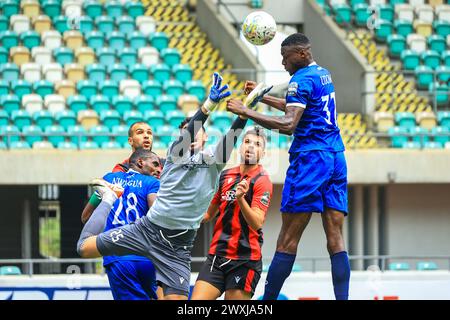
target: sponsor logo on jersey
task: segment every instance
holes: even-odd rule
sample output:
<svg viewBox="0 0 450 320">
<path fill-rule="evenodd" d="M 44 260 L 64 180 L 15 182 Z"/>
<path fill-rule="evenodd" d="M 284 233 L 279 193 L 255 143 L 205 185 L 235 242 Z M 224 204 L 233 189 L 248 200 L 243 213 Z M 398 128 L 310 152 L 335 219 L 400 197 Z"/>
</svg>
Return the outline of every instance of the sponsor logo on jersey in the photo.
<svg viewBox="0 0 450 320">
<path fill-rule="evenodd" d="M 180 277 L 179 280 L 180 280 L 180 284 L 184 284 L 182 283 L 186 280 L 182 277 Z"/>
<path fill-rule="evenodd" d="M 288 87 L 287 91 L 287 95 L 290 96 L 295 96 L 297 93 L 298 87 L 298 83 L 294 82 L 291 82 Z"/>
<path fill-rule="evenodd" d="M 262 196 L 260 201 L 263 205 L 268 206 L 270 197 L 270 195 L 269 191 L 265 191 L 267 192 L 264 192 L 263 196 Z"/>
<path fill-rule="evenodd" d="M 239 284 L 239 282 L 241 278 L 240 276 L 235 276 L 236 285 L 238 282 Z"/>
<path fill-rule="evenodd" d="M 223 202 L 224 201 L 235 201 L 236 199 L 236 190 L 229 190 L 224 193 L 223 193 L 221 198 Z"/>
</svg>

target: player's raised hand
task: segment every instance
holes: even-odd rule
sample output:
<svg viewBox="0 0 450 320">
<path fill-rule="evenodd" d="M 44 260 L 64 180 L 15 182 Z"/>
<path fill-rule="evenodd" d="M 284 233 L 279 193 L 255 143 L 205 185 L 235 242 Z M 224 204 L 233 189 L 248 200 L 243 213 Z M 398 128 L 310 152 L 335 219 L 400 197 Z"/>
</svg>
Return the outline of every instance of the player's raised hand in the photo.
<svg viewBox="0 0 450 320">
<path fill-rule="evenodd" d="M 239 116 L 244 117 L 246 109 L 247 109 L 241 100 L 235 99 L 231 99 L 227 101 L 227 103 L 226 107 L 227 111 L 231 112 Z"/>
<path fill-rule="evenodd" d="M 255 107 L 258 102 L 261 101 L 265 94 L 267 94 L 273 87 L 273 85 L 269 86 L 267 86 L 263 83 L 259 83 L 255 88 L 253 88 L 244 101 L 244 105 L 251 109 Z"/>
<path fill-rule="evenodd" d="M 246 195 L 249 189 L 249 185 L 247 180 L 245 179 L 238 183 L 238 184 L 236 187 L 236 198 L 239 199 Z"/>
<path fill-rule="evenodd" d="M 256 88 L 257 84 L 256 82 L 252 81 L 246 81 L 244 85 L 244 93 L 247 95 L 253 90 Z"/>
<path fill-rule="evenodd" d="M 202 108 L 204 112 L 208 114 L 216 108 L 218 103 L 225 98 L 230 96 L 232 92 L 228 91 L 229 87 L 226 83 L 223 87 L 222 85 L 223 78 L 219 73 L 215 72 L 212 79 L 212 85 L 209 93 L 208 98 L 203 105 Z"/>
</svg>

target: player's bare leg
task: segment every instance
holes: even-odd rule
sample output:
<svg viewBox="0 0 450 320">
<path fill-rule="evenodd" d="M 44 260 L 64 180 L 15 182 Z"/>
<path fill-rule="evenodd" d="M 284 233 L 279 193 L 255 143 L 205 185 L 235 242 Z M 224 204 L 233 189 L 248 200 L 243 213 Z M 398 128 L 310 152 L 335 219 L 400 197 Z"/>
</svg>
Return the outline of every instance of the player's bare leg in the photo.
<svg viewBox="0 0 450 320">
<path fill-rule="evenodd" d="M 215 300 L 221 296 L 221 291 L 211 284 L 205 281 L 199 280 L 195 282 L 195 284 L 191 298 L 191 300 Z"/>
<path fill-rule="evenodd" d="M 237 289 L 230 289 L 225 291 L 225 300 L 251 300 L 251 295 L 250 293 L 243 290 Z"/>
<path fill-rule="evenodd" d="M 165 295 L 163 299 L 166 300 L 187 300 L 188 298 L 188 297 L 184 295 L 170 294 L 169 295 Z"/>
<path fill-rule="evenodd" d="M 294 263 L 299 242 L 303 233 L 311 218 L 312 213 L 282 213 L 282 224 L 277 243 L 277 249 L 270 266 L 266 281 L 264 296 L 263 300 L 276 300 L 283 285 L 285 280 L 290 275 Z"/>
</svg>

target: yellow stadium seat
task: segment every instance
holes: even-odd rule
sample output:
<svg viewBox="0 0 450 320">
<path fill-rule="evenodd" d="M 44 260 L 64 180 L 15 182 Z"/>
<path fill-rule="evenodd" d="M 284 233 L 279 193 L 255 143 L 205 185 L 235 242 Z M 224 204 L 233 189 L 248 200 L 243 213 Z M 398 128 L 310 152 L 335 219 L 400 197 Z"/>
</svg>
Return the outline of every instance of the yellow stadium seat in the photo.
<svg viewBox="0 0 450 320">
<path fill-rule="evenodd" d="M 431 23 L 423 21 L 417 20 L 414 23 L 414 28 L 416 33 L 426 37 L 430 36 L 433 32 L 433 28 Z"/>
<path fill-rule="evenodd" d="M 375 112 L 374 117 L 374 121 L 376 125 L 379 132 L 387 132 L 389 128 L 395 126 L 395 122 L 393 114 L 389 112 L 383 112 L 379 111 L 381 112 Z"/>
<path fill-rule="evenodd" d="M 428 129 L 430 129 L 434 128 L 437 124 L 436 117 L 434 113 L 433 112 L 429 112 L 423 111 L 416 114 L 416 120 L 420 127 Z"/>
<path fill-rule="evenodd" d="M 74 82 L 70 80 L 64 80 L 57 82 L 55 85 L 55 92 L 60 95 L 67 99 L 68 97 L 76 94 L 76 87 Z"/>
<path fill-rule="evenodd" d="M 30 52 L 28 48 L 20 46 L 19 47 L 15 47 L 11 48 L 10 53 L 12 62 L 13 62 L 19 66 L 26 63 L 30 62 L 31 58 Z"/>
<path fill-rule="evenodd" d="M 52 22 L 50 18 L 48 16 L 44 15 L 40 15 L 34 18 L 33 19 L 33 26 L 36 32 L 37 32 L 40 34 L 41 34 L 46 31 L 51 30 L 52 26 Z"/>
<path fill-rule="evenodd" d="M 65 43 L 67 47 L 73 50 L 75 50 L 83 46 L 83 38 L 82 34 L 78 31 L 74 30 L 69 30 L 64 32 L 63 37 Z"/>
<path fill-rule="evenodd" d="M 83 80 L 87 77 L 85 75 L 85 71 L 84 67 L 78 64 L 65 64 L 64 69 L 67 79 L 76 83 L 81 80 Z"/>
<path fill-rule="evenodd" d="M 181 110 L 186 114 L 187 114 L 192 111 L 194 111 L 198 109 L 200 103 L 197 97 L 194 95 L 182 94 L 178 99 L 178 105 Z"/>
<path fill-rule="evenodd" d="M 91 129 L 91 128 L 99 125 L 99 117 L 97 113 L 93 110 L 80 110 L 77 115 L 77 119 L 80 124 L 87 130 Z"/>
<path fill-rule="evenodd" d="M 85 66 L 89 64 L 93 64 L 95 61 L 95 54 L 92 48 L 88 47 L 81 47 L 76 50 L 75 55 L 78 62 L 81 66 Z"/>
<path fill-rule="evenodd" d="M 38 0 L 22 0 L 21 2 L 21 6 L 23 14 L 31 18 L 39 16 L 40 12 L 40 5 Z"/>
</svg>

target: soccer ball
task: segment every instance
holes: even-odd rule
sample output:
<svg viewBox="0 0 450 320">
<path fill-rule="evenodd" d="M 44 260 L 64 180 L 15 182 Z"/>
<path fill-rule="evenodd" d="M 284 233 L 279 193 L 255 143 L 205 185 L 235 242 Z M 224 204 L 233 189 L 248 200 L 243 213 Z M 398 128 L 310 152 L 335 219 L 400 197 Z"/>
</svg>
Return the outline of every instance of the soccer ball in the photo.
<svg viewBox="0 0 450 320">
<path fill-rule="evenodd" d="M 271 41 L 274 37 L 277 29 L 275 20 L 271 15 L 263 11 L 256 11 L 249 14 L 244 21 L 242 28 L 242 32 L 247 41 L 255 45 L 262 45 L 266 44 Z"/>
</svg>

